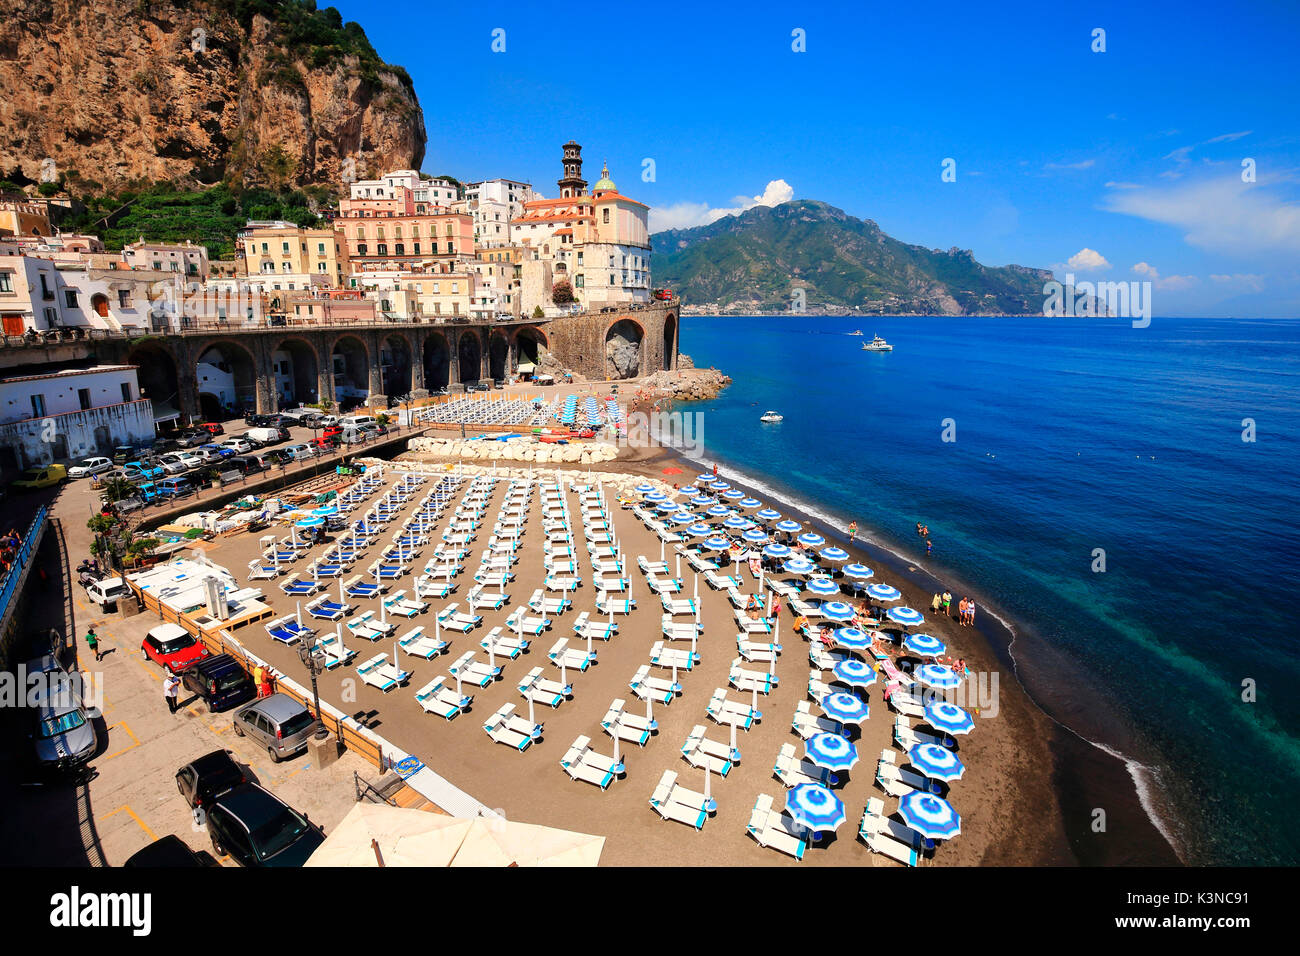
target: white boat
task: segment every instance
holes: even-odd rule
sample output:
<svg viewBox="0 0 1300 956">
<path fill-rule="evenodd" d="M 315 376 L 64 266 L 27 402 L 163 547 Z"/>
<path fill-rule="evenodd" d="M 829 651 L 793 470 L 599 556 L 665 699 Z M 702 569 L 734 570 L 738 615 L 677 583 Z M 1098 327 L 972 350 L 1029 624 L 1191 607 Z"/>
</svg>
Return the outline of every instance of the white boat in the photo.
<svg viewBox="0 0 1300 956">
<path fill-rule="evenodd" d="M 863 332 L 859 329 L 847 334 L 854 336 L 863 336 Z"/>
<path fill-rule="evenodd" d="M 765 422 L 779 422 L 783 421 L 783 416 L 775 411 L 769 410 L 761 416 L 760 421 Z"/>
<path fill-rule="evenodd" d="M 862 346 L 862 350 L 878 352 L 889 352 L 893 350 L 893 346 L 888 343 L 881 337 L 876 335 L 870 343 L 863 342 Z"/>
</svg>

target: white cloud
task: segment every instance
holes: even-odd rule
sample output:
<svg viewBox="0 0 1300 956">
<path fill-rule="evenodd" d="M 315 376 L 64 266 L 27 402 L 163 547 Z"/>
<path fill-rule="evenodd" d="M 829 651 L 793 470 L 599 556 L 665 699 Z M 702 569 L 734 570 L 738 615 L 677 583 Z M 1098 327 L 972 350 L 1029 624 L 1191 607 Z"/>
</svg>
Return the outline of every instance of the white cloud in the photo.
<svg viewBox="0 0 1300 956">
<path fill-rule="evenodd" d="M 1047 163 L 1044 168 L 1051 170 L 1082 170 L 1090 168 L 1095 164 L 1095 159 L 1087 159 L 1075 163 L 1065 164 L 1051 163 Z"/>
<path fill-rule="evenodd" d="M 707 203 L 684 202 L 662 207 L 653 207 L 650 211 L 650 232 L 656 232 L 677 228 L 689 228 L 712 223 L 725 216 L 738 214 L 757 206 L 774 206 L 794 199 L 794 190 L 784 179 L 778 179 L 768 183 L 760 195 L 751 197 L 745 196 L 735 196 L 730 207 L 710 208 Z"/>
<path fill-rule="evenodd" d="M 1136 274 L 1145 276 L 1153 281 L 1159 278 L 1156 268 L 1145 262 L 1140 262 L 1131 267 L 1131 271 Z"/>
<path fill-rule="evenodd" d="M 1186 275 L 1175 275 L 1162 278 L 1156 267 L 1144 261 L 1137 263 L 1131 267 L 1131 272 L 1144 277 L 1148 281 L 1152 282 L 1155 288 L 1167 291 L 1182 291 L 1198 285 L 1200 281 L 1196 276 Z"/>
<path fill-rule="evenodd" d="M 1087 271 L 1110 268 L 1110 263 L 1099 253 L 1094 250 L 1085 247 L 1069 259 L 1065 265 L 1074 270 Z"/>
<path fill-rule="evenodd" d="M 1207 143 L 1231 142 L 1249 135 L 1254 131 L 1247 130 L 1245 131 L 1223 134 L 1205 141 Z"/>
<path fill-rule="evenodd" d="M 1109 181 L 1105 183 L 1106 188 L 1121 189 L 1138 189 L 1142 187 L 1139 184 L 1125 181 Z"/>
<path fill-rule="evenodd" d="M 1265 253 L 1294 254 L 1300 251 L 1300 204 L 1280 194 L 1277 182 L 1241 183 L 1239 175 L 1185 183 L 1174 186 L 1157 186 L 1107 195 L 1102 206 L 1107 210 L 1173 226 L 1184 231 L 1185 242 L 1206 250 L 1236 255 L 1253 255 Z"/>
</svg>

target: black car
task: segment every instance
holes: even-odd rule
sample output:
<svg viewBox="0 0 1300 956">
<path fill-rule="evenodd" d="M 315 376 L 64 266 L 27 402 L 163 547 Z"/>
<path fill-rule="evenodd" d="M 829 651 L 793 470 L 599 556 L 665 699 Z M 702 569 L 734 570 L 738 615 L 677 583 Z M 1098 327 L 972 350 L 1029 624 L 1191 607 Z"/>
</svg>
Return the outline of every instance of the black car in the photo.
<svg viewBox="0 0 1300 956">
<path fill-rule="evenodd" d="M 222 463 L 225 467 L 236 470 L 243 475 L 253 474 L 265 470 L 261 461 L 257 456 L 251 455 L 229 457 Z"/>
<path fill-rule="evenodd" d="M 208 807 L 219 797 L 234 788 L 248 782 L 243 771 L 227 750 L 215 750 L 179 768 L 175 775 L 178 791 L 190 807 Z"/>
<path fill-rule="evenodd" d="M 210 712 L 215 713 L 230 709 L 253 699 L 256 695 L 256 688 L 251 678 L 237 659 L 227 653 L 199 660 L 182 672 L 182 685 L 205 701 Z"/>
<path fill-rule="evenodd" d="M 316 428 L 321 427 L 324 423 L 324 416 L 319 413 L 314 412 L 299 416 L 298 424 L 308 428 Z"/>
<path fill-rule="evenodd" d="M 249 867 L 301 867 L 325 839 L 323 831 L 302 815 L 256 784 L 244 783 L 215 798 L 207 813 L 207 824 L 214 851 L 219 856 L 228 855 L 239 865 Z"/>
<path fill-rule="evenodd" d="M 123 867 L 142 868 L 178 868 L 201 867 L 208 865 L 203 858 L 175 835 L 169 835 L 155 841 L 131 856 L 123 863 Z"/>
</svg>

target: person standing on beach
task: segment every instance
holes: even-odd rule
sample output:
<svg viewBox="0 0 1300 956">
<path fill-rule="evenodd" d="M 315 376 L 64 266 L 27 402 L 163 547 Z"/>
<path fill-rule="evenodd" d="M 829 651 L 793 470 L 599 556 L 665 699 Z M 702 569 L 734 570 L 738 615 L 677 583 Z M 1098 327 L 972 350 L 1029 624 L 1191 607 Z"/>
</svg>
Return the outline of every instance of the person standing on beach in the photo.
<svg viewBox="0 0 1300 956">
<path fill-rule="evenodd" d="M 959 624 L 965 627 L 966 621 L 967 602 L 965 598 L 962 598 L 959 603 Z"/>
<path fill-rule="evenodd" d="M 968 600 L 967 609 L 967 622 L 968 626 L 974 626 L 975 610 L 975 603 L 973 599 Z"/>
<path fill-rule="evenodd" d="M 932 552 L 932 544 L 931 540 L 927 538 L 926 543 L 927 553 L 928 557 Z"/>
<path fill-rule="evenodd" d="M 942 604 L 941 594 L 935 593 L 931 605 L 931 609 L 932 613 L 938 613 Z"/>
<path fill-rule="evenodd" d="M 855 520 L 850 522 L 848 527 L 849 541 L 851 545 L 852 545 L 856 537 L 858 529 L 857 523 Z"/>
<path fill-rule="evenodd" d="M 950 608 L 952 596 L 947 590 L 942 595 L 942 607 L 945 617 L 951 617 Z"/>
</svg>

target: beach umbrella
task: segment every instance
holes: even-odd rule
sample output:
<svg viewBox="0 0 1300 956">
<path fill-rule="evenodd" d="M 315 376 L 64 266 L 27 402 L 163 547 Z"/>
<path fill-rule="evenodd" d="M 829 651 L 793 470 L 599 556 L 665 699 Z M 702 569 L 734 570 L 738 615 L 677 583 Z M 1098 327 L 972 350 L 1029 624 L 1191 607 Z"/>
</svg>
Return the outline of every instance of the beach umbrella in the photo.
<svg viewBox="0 0 1300 956">
<path fill-rule="evenodd" d="M 821 550 L 819 554 L 822 559 L 830 562 L 839 563 L 847 561 L 849 557 L 848 552 L 838 547 L 831 547 Z"/>
<path fill-rule="evenodd" d="M 796 540 L 805 547 L 812 548 L 817 548 L 826 543 L 825 539 L 820 535 L 813 532 L 807 532 L 798 536 Z"/>
<path fill-rule="evenodd" d="M 893 587 L 885 584 L 878 583 L 867 587 L 866 591 L 869 597 L 876 601 L 889 602 L 899 600 L 902 596 L 900 591 Z"/>
<path fill-rule="evenodd" d="M 874 571 L 863 564 L 853 563 L 845 566 L 842 570 L 844 574 L 848 577 L 860 580 L 868 580 L 874 576 Z"/>
<path fill-rule="evenodd" d="M 717 805 L 711 796 L 711 772 L 708 760 L 703 760 L 704 780 L 704 801 L 703 808 L 706 813 L 716 813 Z"/>
<path fill-rule="evenodd" d="M 953 703 L 939 698 L 935 698 L 924 703 L 924 714 L 926 722 L 935 729 L 952 735 L 963 735 L 972 731 L 974 726 L 972 717 L 965 710 Z"/>
<path fill-rule="evenodd" d="M 676 502 L 668 501 L 658 502 L 655 509 L 666 514 L 681 510 L 682 506 Z"/>
<path fill-rule="evenodd" d="M 822 615 L 828 619 L 834 621 L 847 621 L 852 619 L 856 613 L 854 609 L 848 604 L 841 602 L 825 602 L 820 608 Z"/>
<path fill-rule="evenodd" d="M 621 715 L 617 715 L 614 720 L 611 728 L 613 740 L 613 765 L 611 769 L 614 774 L 621 774 L 625 772 L 625 768 L 620 759 L 620 747 L 619 732 L 621 719 Z"/>
<path fill-rule="evenodd" d="M 652 731 L 657 730 L 658 726 L 657 721 L 653 718 L 652 705 L 652 695 L 647 695 L 645 700 L 646 706 L 646 720 L 648 729 Z"/>
<path fill-rule="evenodd" d="M 737 506 L 747 510 L 761 508 L 763 503 L 755 498 L 749 497 L 743 497 L 737 502 Z"/>
<path fill-rule="evenodd" d="M 725 550 L 730 547 L 730 541 L 724 537 L 716 535 L 705 539 L 703 543 L 705 547 L 714 550 Z"/>
<path fill-rule="evenodd" d="M 810 592 L 817 595 L 824 596 L 838 594 L 840 590 L 839 585 L 828 578 L 819 576 L 809 579 L 806 585 L 806 589 Z"/>
<path fill-rule="evenodd" d="M 797 785 L 787 792 L 785 806 L 795 823 L 813 832 L 815 841 L 817 833 L 827 830 L 834 830 L 846 820 L 846 813 L 843 803 L 832 791 L 822 784 L 812 784 L 806 783 Z"/>
<path fill-rule="evenodd" d="M 301 603 L 299 600 L 296 604 L 296 620 L 297 624 L 300 628 L 302 627 L 301 608 Z"/>
<path fill-rule="evenodd" d="M 942 798 L 923 791 L 912 791 L 900 800 L 899 811 L 907 825 L 927 838 L 936 839 L 949 839 L 960 833 L 960 817 L 948 801 Z"/>
<path fill-rule="evenodd" d="M 689 525 L 695 523 L 695 517 L 686 511 L 677 511 L 669 516 L 668 520 L 675 524 L 684 525 Z"/>
<path fill-rule="evenodd" d="M 657 503 L 668 501 L 669 497 L 668 495 L 661 492 L 655 491 L 644 495 L 646 502 Z"/>
<path fill-rule="evenodd" d="M 908 634 L 903 642 L 904 649 L 924 657 L 938 657 L 945 652 L 946 646 L 943 642 L 929 634 Z"/>
<path fill-rule="evenodd" d="M 734 514 L 723 521 L 723 526 L 729 529 L 736 530 L 742 530 L 750 528 L 752 524 L 749 520 Z"/>
<path fill-rule="evenodd" d="M 953 751 L 936 743 L 924 743 L 913 746 L 909 751 L 909 756 L 914 767 L 926 776 L 937 780 L 950 781 L 958 779 L 964 774 L 964 765 Z"/>
<path fill-rule="evenodd" d="M 816 566 L 806 558 L 797 557 L 789 560 L 784 563 L 783 568 L 787 573 L 802 575 L 811 574 L 817 570 Z"/>
<path fill-rule="evenodd" d="M 762 522 L 767 523 L 781 520 L 781 514 L 775 510 L 769 509 L 764 509 L 757 512 L 755 517 Z"/>
<path fill-rule="evenodd" d="M 942 690 L 956 688 L 960 683 L 960 678 L 951 668 L 935 663 L 926 663 L 917 668 L 914 673 L 917 679 L 927 686 Z"/>
<path fill-rule="evenodd" d="M 859 628 L 849 627 L 840 627 L 834 633 L 836 642 L 841 646 L 851 650 L 863 650 L 870 646 L 872 638 Z"/>
<path fill-rule="evenodd" d="M 637 485 L 634 489 L 634 492 L 639 495 L 646 496 L 657 493 L 657 487 L 651 484 L 645 483 Z"/>
<path fill-rule="evenodd" d="M 750 528 L 741 535 L 742 539 L 748 542 L 756 544 L 762 543 L 767 541 L 767 535 L 755 528 Z"/>
<path fill-rule="evenodd" d="M 698 475 L 695 481 L 698 483 L 710 483 L 715 480 L 715 476 L 711 473 L 703 473 Z"/>
<path fill-rule="evenodd" d="M 325 524 L 325 518 L 317 516 L 308 516 L 300 519 L 295 523 L 296 527 L 309 528 L 314 528 L 319 527 Z"/>
<path fill-rule="evenodd" d="M 715 503 L 713 498 L 702 495 L 696 495 L 688 499 L 688 503 L 694 506 L 699 507 L 709 506 Z"/>
<path fill-rule="evenodd" d="M 734 501 L 738 501 L 746 498 L 747 497 L 744 492 L 734 488 L 732 489 L 728 489 L 722 492 L 722 497 Z"/>
<path fill-rule="evenodd" d="M 791 553 L 791 549 L 784 545 L 773 543 L 766 546 L 763 550 L 763 556 L 773 559 L 783 559 L 788 557 Z"/>
<path fill-rule="evenodd" d="M 786 519 L 776 523 L 775 530 L 782 532 L 791 534 L 799 532 L 802 528 L 801 524 L 792 520 Z"/>
<path fill-rule="evenodd" d="M 721 504 L 716 504 L 707 509 L 705 513 L 711 517 L 727 517 L 733 515 L 732 510 Z"/>
<path fill-rule="evenodd" d="M 857 696 L 846 692 L 837 692 L 828 695 L 821 700 L 819 704 L 825 714 L 831 719 L 843 724 L 850 723 L 859 724 L 868 719 L 869 714 L 868 705 Z"/>
<path fill-rule="evenodd" d="M 828 771 L 849 771 L 860 759 L 856 746 L 843 736 L 836 733 L 818 733 L 809 738 L 805 743 L 805 755 L 811 763 Z M 831 782 L 839 782 L 832 774 Z"/>
<path fill-rule="evenodd" d="M 832 669 L 835 679 L 854 688 L 865 688 L 876 682 L 877 672 L 869 665 L 857 659 L 849 658 L 836 664 Z"/>
<path fill-rule="evenodd" d="M 729 489 L 730 485 L 726 482 L 719 479 L 715 479 L 709 483 L 709 487 L 715 491 L 724 491 Z"/>
<path fill-rule="evenodd" d="M 890 608 L 885 615 L 893 622 L 902 626 L 913 626 L 924 623 L 924 618 L 922 613 L 907 607 Z"/>
<path fill-rule="evenodd" d="M 700 522 L 690 524 L 683 532 L 693 537 L 709 535 L 713 530 L 710 525 Z"/>
</svg>

